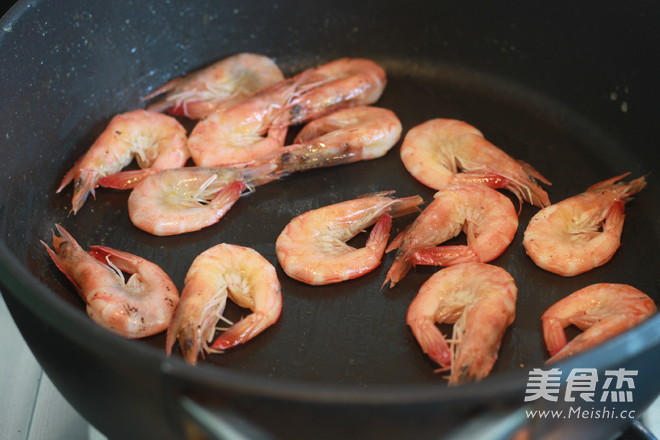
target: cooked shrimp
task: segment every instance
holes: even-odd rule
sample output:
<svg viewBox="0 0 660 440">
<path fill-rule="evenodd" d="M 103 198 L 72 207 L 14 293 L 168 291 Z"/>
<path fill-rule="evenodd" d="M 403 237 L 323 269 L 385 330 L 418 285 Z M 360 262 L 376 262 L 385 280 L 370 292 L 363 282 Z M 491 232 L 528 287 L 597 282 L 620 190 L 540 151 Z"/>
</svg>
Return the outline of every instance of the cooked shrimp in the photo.
<svg viewBox="0 0 660 440">
<path fill-rule="evenodd" d="M 230 244 L 219 244 L 201 253 L 193 262 L 187 274 L 179 305 L 167 333 L 166 350 L 170 356 L 174 343 L 178 340 L 184 359 L 190 364 L 196 364 L 198 355 L 230 348 L 248 341 L 275 323 L 280 316 L 282 305 L 280 284 L 274 267 L 254 249 Z M 212 341 L 216 330 L 215 325 L 223 316 L 226 303 L 228 297 L 240 306 L 251 309 L 252 313 L 238 321 L 218 337 L 209 348 L 208 343 Z"/>
<path fill-rule="evenodd" d="M 656 308 L 654 301 L 641 291 L 631 286 L 623 284 L 599 283 L 581 289 L 564 298 L 548 308 L 542 316 L 543 330 L 546 345 L 551 357 L 547 362 L 555 362 L 594 347 L 634 327 L 655 314 Z M 571 325 L 575 326 L 584 331 L 569 342 L 563 329 Z"/>
<path fill-rule="evenodd" d="M 391 191 L 369 195 L 316 209 L 297 216 L 286 226 L 276 241 L 276 253 L 281 266 L 290 277 L 311 285 L 325 285 L 359 277 L 371 271 L 380 264 L 389 236 L 391 225 L 391 217 L 398 217 L 415 211 L 422 200 L 419 196 L 414 196 L 396 199 L 391 197 Z M 365 247 L 356 249 L 345 242 L 375 223 Z"/>
<path fill-rule="evenodd" d="M 89 253 L 82 249 L 70 234 L 61 225 L 55 225 L 61 237 L 53 235 L 53 250 L 42 241 L 54 263 L 74 285 L 85 302 L 88 315 L 99 325 L 126 338 L 141 338 L 159 333 L 167 328 L 172 318 L 179 300 L 177 288 L 166 273 L 157 265 L 137 256 L 103 246 L 92 246 Z M 126 282 L 121 271 L 132 274 Z"/>
<path fill-rule="evenodd" d="M 482 263 L 465 263 L 446 268 L 436 273 L 422 285 L 418 294 L 409 306 L 407 314 L 407 322 L 424 353 L 443 368 L 437 371 L 450 371 L 449 384 L 455 385 L 470 381 L 479 381 L 488 375 L 497 359 L 499 350 L 504 333 L 515 317 L 517 288 L 511 275 L 502 268 Z M 449 341 L 444 338 L 435 323 L 454 324 L 452 337 Z"/>
<path fill-rule="evenodd" d="M 191 132 L 187 144 L 194 162 L 197 166 L 210 167 L 245 164 L 260 156 L 268 154 L 282 147 L 289 126 L 272 123 L 283 108 L 288 105 L 295 95 L 299 80 L 290 79 L 276 83 L 237 105 L 222 111 L 215 112 L 198 123 Z"/>
<path fill-rule="evenodd" d="M 375 103 L 381 96 L 386 84 L 386 74 L 382 67 L 370 60 L 359 58 L 341 58 L 305 72 L 300 75 L 305 75 L 300 84 L 300 91 L 287 108 L 288 111 L 280 115 L 279 124 L 294 125 L 304 123 L 341 108 L 356 106 L 363 106 Z"/>
<path fill-rule="evenodd" d="M 601 182 L 591 187 L 585 192 L 543 209 L 533 216 L 524 234 L 523 244 L 527 253 L 538 266 L 548 271 L 567 277 L 578 275 L 608 262 L 618 249 L 624 222 L 624 206 L 631 196 L 645 187 L 646 183 L 644 176 L 628 183 L 619 181 L 628 174 L 624 174 Z"/>
<path fill-rule="evenodd" d="M 451 184 L 470 183 L 482 183 L 494 188 L 505 188 L 513 192 L 519 199 L 540 207 L 550 205 L 547 193 L 536 183 L 535 179 L 549 185 L 549 181 L 528 164 L 514 159 L 486 140 L 478 129 L 462 121 L 447 119 L 432 119 L 409 130 L 403 141 L 400 154 L 405 167 L 417 180 L 434 189 L 440 189 Z"/>
<path fill-rule="evenodd" d="M 238 104 L 262 89 L 283 80 L 284 76 L 273 60 L 265 56 L 251 53 L 240 53 L 218 61 L 205 68 L 191 73 L 185 76 L 173 79 L 143 99 L 146 100 L 167 93 L 165 99 L 150 105 L 147 109 L 155 111 L 166 111 L 171 114 L 196 119 L 201 119 L 216 111 L 228 108 Z"/>
<path fill-rule="evenodd" d="M 198 124 L 189 137 L 188 146 L 194 161 L 199 166 L 243 165 L 257 158 L 274 152 L 283 146 L 289 125 L 304 123 L 332 111 L 347 107 L 371 104 L 379 98 L 385 85 L 385 74 L 381 67 L 369 60 L 344 58 L 303 72 L 295 77 L 277 83 L 262 91 L 240 104 L 220 112 L 216 112 Z"/>
<path fill-rule="evenodd" d="M 278 170 L 267 177 L 273 179 L 289 173 L 315 168 L 325 167 L 382 157 L 397 143 L 401 133 L 401 123 L 395 114 L 389 110 L 375 107 L 361 106 L 340 110 L 312 121 L 303 128 L 294 140 L 294 144 L 283 148 L 269 155 L 261 157 L 247 168 L 270 163 Z"/>
<path fill-rule="evenodd" d="M 143 180 L 131 193 L 128 200 L 128 208 L 129 216 L 134 225 L 143 230 L 152 234 L 161 236 L 178 234 L 200 230 L 216 223 L 229 211 L 251 180 L 269 172 L 273 168 L 267 166 L 248 170 L 241 170 L 237 168 L 217 168 L 187 167 L 162 171 Z"/>
<path fill-rule="evenodd" d="M 414 264 L 449 265 L 471 262 L 488 262 L 499 256 L 511 243 L 518 227 L 518 217 L 512 202 L 505 196 L 495 190 L 485 186 L 476 184 L 448 186 L 435 194 L 433 202 L 426 207 L 409 227 L 389 245 L 387 252 L 398 248 L 394 262 L 388 272 L 384 284 L 390 283 L 391 288 L 403 278 Z M 458 235 L 462 230 L 467 237 L 467 246 L 463 245 L 433 247 Z"/>
<path fill-rule="evenodd" d="M 184 166 L 189 156 L 186 144 L 186 130 L 176 119 L 159 113 L 142 110 L 136 110 L 115 116 L 83 157 L 77 161 L 73 167 L 65 176 L 57 192 L 61 192 L 70 182 L 74 180 L 74 193 L 72 203 L 72 210 L 75 214 L 83 205 L 89 194 L 93 195 L 99 179 L 118 172 L 132 161 L 134 156 L 140 168 L 151 168 L 158 170 Z"/>
</svg>

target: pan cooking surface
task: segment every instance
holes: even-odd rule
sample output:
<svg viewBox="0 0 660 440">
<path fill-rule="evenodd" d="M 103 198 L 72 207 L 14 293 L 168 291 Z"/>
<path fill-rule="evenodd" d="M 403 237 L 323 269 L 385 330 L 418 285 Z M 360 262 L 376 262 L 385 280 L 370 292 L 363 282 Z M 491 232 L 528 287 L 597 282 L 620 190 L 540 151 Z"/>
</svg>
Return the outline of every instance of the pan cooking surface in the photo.
<svg viewBox="0 0 660 440">
<path fill-rule="evenodd" d="M 126 208 L 127 192 L 98 189 L 96 201 L 90 199 L 76 216 L 69 215 L 71 188 L 58 195 L 53 194 L 62 176 L 108 122 L 109 118 L 92 122 L 87 143 L 77 144 L 66 162 L 53 164 L 57 171 L 55 180 L 41 183 L 47 193 L 38 209 L 35 230 L 39 236 L 30 246 L 29 268 L 48 286 L 84 313 L 84 306 L 66 278 L 50 262 L 37 240 L 49 241 L 53 223 L 59 222 L 85 247 L 97 243 L 134 253 L 161 265 L 181 290 L 187 269 L 198 254 L 216 244 L 226 242 L 255 248 L 277 268 L 283 291 L 283 313 L 278 323 L 245 345 L 206 358 L 205 362 L 269 377 L 352 384 L 438 383 L 444 380 L 432 371 L 436 367 L 421 351 L 405 323 L 405 310 L 420 286 L 437 268 L 418 268 L 391 290 L 380 289 L 393 255 L 387 255 L 381 267 L 361 278 L 330 286 L 311 287 L 291 279 L 280 269 L 275 253 L 275 239 L 290 219 L 308 210 L 376 191 L 396 190 L 398 196 L 421 195 L 428 204 L 434 192 L 409 176 L 399 158 L 400 141 L 385 158 L 332 168 L 304 172 L 258 188 L 255 193 L 242 198 L 218 224 L 200 231 L 173 237 L 154 237 L 131 225 Z M 487 139 L 514 157 L 528 162 L 554 184 L 546 188 L 553 203 L 581 192 L 598 181 L 629 171 L 635 178 L 652 170 L 626 149 L 626 145 L 608 137 L 605 129 L 591 125 L 587 118 L 538 93 L 495 78 L 441 65 L 416 64 L 397 59 L 379 60 L 388 73 L 388 84 L 377 106 L 392 109 L 401 119 L 404 134 L 417 124 L 436 117 L 461 119 L 479 128 Z M 506 371 L 525 370 L 541 365 L 547 357 L 542 340 L 540 316 L 548 306 L 579 288 L 598 282 L 630 283 L 651 295 L 657 301 L 658 282 L 648 278 L 646 265 L 659 241 L 651 213 L 659 197 L 654 174 L 647 187 L 626 208 L 627 216 L 620 249 L 609 264 L 568 280 L 540 269 L 527 257 L 521 243 L 525 226 L 538 209 L 527 204 L 522 207 L 519 229 L 511 246 L 493 263 L 511 272 L 519 289 L 516 320 L 504 336 L 499 359 L 490 376 Z M 394 220 L 392 238 L 414 219 L 413 215 Z M 229 303 L 226 313 L 233 322 L 247 312 Z M 164 334 L 139 341 L 164 350 Z M 304 66 L 296 66 L 287 70 L 289 74 Z M 461 236 L 452 243 L 465 242 Z"/>
</svg>

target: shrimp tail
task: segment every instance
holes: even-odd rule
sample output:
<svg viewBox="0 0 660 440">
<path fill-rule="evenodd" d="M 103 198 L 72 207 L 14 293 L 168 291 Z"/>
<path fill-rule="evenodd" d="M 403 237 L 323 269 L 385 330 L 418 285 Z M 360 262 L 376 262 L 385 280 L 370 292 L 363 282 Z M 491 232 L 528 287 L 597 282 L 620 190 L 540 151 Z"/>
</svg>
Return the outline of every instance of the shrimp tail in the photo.
<svg viewBox="0 0 660 440">
<path fill-rule="evenodd" d="M 78 291 L 80 291 L 80 286 L 73 277 L 69 274 L 63 259 L 64 257 L 59 254 L 64 254 L 65 250 L 63 249 L 66 245 L 70 246 L 74 249 L 74 253 L 83 251 L 79 244 L 76 241 L 63 227 L 58 224 L 54 225 L 62 237 L 57 236 L 54 232 L 52 236 L 53 244 L 53 249 L 50 248 L 45 242 L 41 241 L 55 265 L 67 278 L 75 286 Z"/>
<path fill-rule="evenodd" d="M 166 342 L 166 352 L 167 356 L 171 355 L 173 346 L 178 340 L 182 355 L 185 361 L 191 365 L 196 365 L 199 354 L 204 357 L 203 341 L 199 333 L 200 331 L 193 326 L 189 325 L 184 325 L 175 318 L 172 321 L 167 331 Z"/>
<path fill-rule="evenodd" d="M 424 317 L 408 323 L 423 352 L 429 356 L 432 360 L 445 369 L 451 367 L 452 357 L 452 353 L 450 348 L 441 332 L 432 320 Z"/>
<path fill-rule="evenodd" d="M 75 214 L 80 210 L 90 194 L 95 198 L 96 176 L 96 172 L 92 170 L 78 170 L 77 176 L 74 183 L 74 192 L 72 200 L 72 207 L 71 211 Z"/>
<path fill-rule="evenodd" d="M 240 197 L 241 193 L 245 190 L 246 184 L 242 181 L 235 181 L 230 183 L 216 194 L 209 204 L 215 207 L 218 213 L 218 218 L 221 218 L 233 205 Z"/>
<path fill-rule="evenodd" d="M 74 185 L 74 193 L 72 203 L 72 212 L 75 214 L 82 206 L 90 193 L 95 197 L 94 189 L 96 185 L 95 179 L 96 173 L 92 170 L 80 170 L 80 160 L 78 160 L 70 170 L 65 175 L 60 185 L 56 191 L 56 193 L 60 193 L 68 184 L 75 180 Z"/>
<path fill-rule="evenodd" d="M 99 179 L 98 184 L 102 187 L 123 190 L 134 188 L 141 180 L 159 171 L 152 168 L 143 168 L 145 169 L 123 171 L 109 175 Z"/>
<path fill-rule="evenodd" d="M 273 320 L 263 313 L 255 312 L 242 319 L 233 325 L 215 340 L 209 349 L 214 350 L 224 350 L 244 343 L 253 338 L 271 325 Z"/>
<path fill-rule="evenodd" d="M 559 352 L 567 343 L 567 338 L 561 323 L 555 319 L 547 319 L 543 321 L 543 332 L 547 349 L 551 356 L 553 356 Z"/>
<path fill-rule="evenodd" d="M 475 262 L 482 262 L 477 254 L 468 246 L 458 246 L 442 246 L 429 248 L 418 251 L 413 254 L 410 262 L 414 265 L 424 265 L 447 266 L 464 263 Z"/>
<path fill-rule="evenodd" d="M 382 254 L 387 244 L 392 224 L 392 216 L 389 214 L 383 214 L 377 221 L 372 229 L 366 244 L 366 247 L 373 249 L 381 249 L 380 253 Z"/>
<path fill-rule="evenodd" d="M 412 264 L 407 256 L 400 249 L 397 253 L 395 260 L 388 271 L 385 280 L 380 288 L 384 288 L 389 284 L 390 288 L 394 287 L 401 279 L 403 279 L 412 267 Z"/>
<path fill-rule="evenodd" d="M 386 253 L 388 253 L 399 248 L 402 244 L 405 236 L 410 226 L 409 224 L 401 233 L 399 233 L 386 249 Z"/>
<path fill-rule="evenodd" d="M 56 193 L 60 193 L 68 184 L 72 182 L 79 170 L 80 159 L 74 163 L 74 164 L 72 168 L 65 174 L 60 185 L 56 191 Z"/>
</svg>

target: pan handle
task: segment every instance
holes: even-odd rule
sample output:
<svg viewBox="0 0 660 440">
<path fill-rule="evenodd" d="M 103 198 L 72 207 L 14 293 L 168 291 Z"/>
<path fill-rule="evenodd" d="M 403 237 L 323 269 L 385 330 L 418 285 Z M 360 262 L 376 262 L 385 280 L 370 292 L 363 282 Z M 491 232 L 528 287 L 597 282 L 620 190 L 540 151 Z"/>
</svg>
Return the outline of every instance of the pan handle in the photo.
<svg viewBox="0 0 660 440">
<path fill-rule="evenodd" d="M 449 436 L 446 440 L 460 440 L 470 438 L 485 440 L 509 440 L 514 439 L 517 433 L 521 432 L 527 421 L 523 407 L 512 411 L 490 411 L 470 421 Z"/>
<path fill-rule="evenodd" d="M 184 428 L 186 432 L 186 438 L 199 440 L 203 439 L 216 440 L 274 440 L 274 437 L 238 413 L 227 408 L 215 408 L 211 410 L 186 395 L 178 397 L 178 402 L 184 416 Z"/>
</svg>

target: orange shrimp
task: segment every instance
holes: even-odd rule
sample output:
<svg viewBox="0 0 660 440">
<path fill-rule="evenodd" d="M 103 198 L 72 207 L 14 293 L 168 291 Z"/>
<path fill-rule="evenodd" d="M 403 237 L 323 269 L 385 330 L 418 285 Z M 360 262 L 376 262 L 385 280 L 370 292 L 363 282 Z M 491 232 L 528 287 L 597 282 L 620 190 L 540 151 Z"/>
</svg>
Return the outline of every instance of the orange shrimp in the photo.
<svg viewBox="0 0 660 440">
<path fill-rule="evenodd" d="M 523 244 L 527 253 L 538 266 L 548 271 L 567 277 L 578 275 L 609 262 L 620 246 L 620 239 L 624 222 L 624 206 L 631 196 L 644 188 L 646 184 L 644 176 L 627 183 L 618 181 L 628 175 L 628 173 L 595 184 L 585 192 L 545 208 L 532 217 L 524 234 Z"/>
<path fill-rule="evenodd" d="M 264 175 L 261 183 L 281 177 L 290 173 L 316 168 L 326 167 L 383 157 L 399 140 L 401 133 L 401 123 L 392 111 L 375 107 L 359 106 L 336 111 L 312 121 L 305 126 L 294 139 L 294 143 L 271 154 L 258 158 L 245 169 L 264 167 L 265 163 L 276 168 L 268 175 Z"/>
<path fill-rule="evenodd" d="M 387 274 L 384 286 L 389 282 L 391 288 L 402 279 L 415 264 L 450 265 L 471 262 L 488 262 L 499 256 L 510 244 L 517 230 L 518 220 L 516 211 L 512 203 L 507 197 L 488 187 L 476 184 L 450 186 L 436 193 L 433 202 L 426 207 L 409 227 L 400 234 L 388 247 L 387 252 L 398 249 L 395 259 Z M 433 247 L 458 235 L 462 231 L 466 233 L 467 245 Z"/>
<path fill-rule="evenodd" d="M 216 112 L 198 123 L 189 137 L 188 146 L 194 161 L 199 166 L 209 166 L 244 165 L 260 157 L 274 152 L 283 146 L 287 131 L 289 126 L 304 123 L 341 108 L 371 104 L 379 98 L 385 85 L 385 73 L 377 64 L 369 60 L 344 58 L 303 72 L 293 78 L 281 81 L 263 90 L 240 104 L 220 112 Z"/>
<path fill-rule="evenodd" d="M 243 165 L 259 157 L 273 152 L 283 146 L 288 129 L 288 125 L 274 124 L 275 119 L 294 97 L 298 86 L 298 80 L 288 79 L 277 83 L 263 90 L 237 105 L 214 113 L 197 123 L 188 139 L 188 147 L 193 160 L 197 166 L 208 167 L 235 165 Z"/>
<path fill-rule="evenodd" d="M 126 338 L 140 338 L 150 336 L 164 331 L 170 323 L 179 300 L 177 288 L 167 274 L 157 265 L 137 256 L 103 246 L 92 246 L 89 253 L 82 249 L 72 236 L 60 225 L 55 225 L 61 237 L 53 235 L 53 250 L 42 241 L 48 253 L 56 265 L 74 285 L 85 302 L 88 315 L 99 325 Z M 128 281 L 124 279 L 122 271 L 132 274 Z"/>
<path fill-rule="evenodd" d="M 134 178 L 138 179 L 159 170 L 184 166 L 190 155 L 186 146 L 186 130 L 177 120 L 169 116 L 144 110 L 136 110 L 116 115 L 82 158 L 77 161 L 71 170 L 67 172 L 57 192 L 61 192 L 70 182 L 74 181 L 74 193 L 72 203 L 72 210 L 75 214 L 83 205 L 89 194 L 93 195 L 100 179 L 104 177 L 118 172 L 129 164 L 135 156 L 140 167 L 151 169 L 142 174 L 134 172 Z"/>
<path fill-rule="evenodd" d="M 276 243 L 276 253 L 281 266 L 290 277 L 311 285 L 322 285 L 340 282 L 361 276 L 371 271 L 380 264 L 389 236 L 391 225 L 391 218 L 414 212 L 422 201 L 419 195 L 397 199 L 391 197 L 392 192 L 383 192 L 368 195 L 355 199 L 319 208 L 300 215 L 291 220 L 278 237 Z M 375 223 L 365 247 L 357 249 L 345 243 Z"/>
<path fill-rule="evenodd" d="M 164 111 L 177 116 L 183 116 L 193 119 L 202 119 L 217 111 L 228 108 L 238 104 L 262 89 L 283 80 L 284 76 L 273 60 L 265 56 L 251 53 L 240 53 L 218 61 L 204 68 L 182 77 L 176 78 L 168 82 L 143 99 L 147 100 L 158 96 L 167 93 L 166 97 L 160 101 L 149 105 L 148 109 L 155 111 Z"/>
<path fill-rule="evenodd" d="M 347 107 L 371 105 L 376 102 L 383 93 L 386 83 L 386 74 L 382 67 L 371 60 L 360 58 L 341 58 L 301 73 L 300 91 L 279 118 L 279 124 L 294 125 L 304 123 L 339 109 Z"/>
<path fill-rule="evenodd" d="M 169 356 L 177 339 L 185 361 L 192 365 L 196 364 L 199 354 L 218 352 L 247 342 L 274 324 L 279 318 L 282 307 L 281 289 L 275 268 L 254 249 L 225 243 L 215 246 L 201 253 L 193 262 L 187 274 L 179 305 L 167 333 L 166 351 Z M 221 334 L 209 348 L 208 343 L 214 338 L 216 324 L 223 316 L 228 297 L 240 306 L 249 308 L 252 312 Z"/>
<path fill-rule="evenodd" d="M 497 358 L 503 334 L 515 318 L 517 288 L 511 275 L 502 268 L 482 263 L 465 263 L 442 269 L 425 282 L 408 308 L 407 322 L 424 353 L 442 367 L 439 371 L 450 370 L 449 385 L 455 385 L 470 381 L 481 380 L 489 374 Z M 452 338 L 448 342 L 438 328 L 435 323 L 454 324 Z"/>
<path fill-rule="evenodd" d="M 543 207 L 550 204 L 547 193 L 536 183 L 535 179 L 549 185 L 549 181 L 528 164 L 514 159 L 486 140 L 478 129 L 462 121 L 447 119 L 432 119 L 409 130 L 404 139 L 400 152 L 404 166 L 417 180 L 434 189 L 441 189 L 447 185 L 466 183 L 482 183 L 494 188 L 506 188 L 515 194 L 519 200 L 524 200 L 536 206 Z"/>
<path fill-rule="evenodd" d="M 217 223 L 237 201 L 253 176 L 257 176 L 257 169 L 243 171 L 237 168 L 218 168 L 187 167 L 175 169 L 164 170 L 143 180 L 131 193 L 128 200 L 128 210 L 130 219 L 135 226 L 154 235 L 163 236 L 180 234 L 199 230 Z M 262 172 L 268 172 L 267 168 Z"/>
<path fill-rule="evenodd" d="M 581 289 L 564 298 L 548 308 L 542 316 L 543 330 L 546 345 L 551 357 L 547 362 L 555 362 L 596 346 L 634 327 L 655 314 L 656 308 L 654 301 L 641 291 L 629 285 L 606 283 L 599 283 Z M 568 342 L 563 328 L 574 325 L 584 332 Z"/>
</svg>

